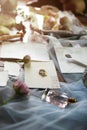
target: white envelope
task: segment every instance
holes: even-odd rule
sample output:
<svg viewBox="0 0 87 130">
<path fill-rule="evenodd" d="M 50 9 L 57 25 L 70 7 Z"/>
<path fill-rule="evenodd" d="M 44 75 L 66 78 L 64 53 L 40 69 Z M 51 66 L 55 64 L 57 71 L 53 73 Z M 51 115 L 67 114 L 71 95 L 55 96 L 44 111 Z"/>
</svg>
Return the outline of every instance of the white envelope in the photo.
<svg viewBox="0 0 87 130">
<path fill-rule="evenodd" d="M 25 65 L 24 69 L 25 71 L 25 82 L 29 87 L 30 88 L 56 88 L 60 87 L 59 82 L 55 68 L 53 61 L 49 61 L 45 62 L 31 62 L 31 65 Z M 45 70 L 47 75 L 48 76 L 41 76 L 39 73 L 39 72 L 41 69 Z"/>
<path fill-rule="evenodd" d="M 1 46 L 0 57 L 5 58 L 15 58 L 24 59 L 22 58 L 26 55 L 30 55 L 31 59 L 31 60 L 40 61 L 48 61 L 49 59 L 48 51 L 47 50 L 47 46 L 43 44 L 41 44 L 35 43 L 37 44 L 29 43 L 31 44 L 23 43 L 10 43 L 6 44 L 8 43 L 3 43 Z"/>
<path fill-rule="evenodd" d="M 0 86 L 6 86 L 8 79 L 8 71 L 0 71 Z"/>
<path fill-rule="evenodd" d="M 74 59 L 87 65 L 87 47 L 73 48 L 75 47 L 60 47 L 60 48 L 56 46 L 54 46 L 57 58 L 60 68 L 60 69 L 62 73 L 82 73 L 83 72 L 85 68 L 80 66 L 73 63 L 69 63 L 66 57 L 65 58 L 65 54 L 70 54 L 72 57 Z"/>
<path fill-rule="evenodd" d="M 4 62 L 4 70 L 7 70 L 9 75 L 15 76 L 19 76 L 20 72 L 20 65 L 18 63 L 12 62 Z"/>
</svg>

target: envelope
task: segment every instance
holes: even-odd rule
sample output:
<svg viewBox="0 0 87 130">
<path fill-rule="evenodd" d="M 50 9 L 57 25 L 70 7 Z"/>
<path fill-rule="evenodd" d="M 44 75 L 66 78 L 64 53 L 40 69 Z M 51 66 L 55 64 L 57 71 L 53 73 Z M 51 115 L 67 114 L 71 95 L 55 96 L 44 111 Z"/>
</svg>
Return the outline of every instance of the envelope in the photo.
<svg viewBox="0 0 87 130">
<path fill-rule="evenodd" d="M 29 43 L 30 44 L 26 43 L 3 43 L 0 48 L 0 57 L 3 58 L 13 58 L 24 59 L 22 58 L 26 55 L 30 55 L 31 59 L 31 60 L 40 61 L 48 61 L 49 60 L 49 56 L 47 48 L 47 46 L 43 44 L 41 44 L 35 43 L 37 44 Z"/>
<path fill-rule="evenodd" d="M 7 85 L 8 77 L 8 71 L 0 71 L 0 86 L 6 86 Z"/>
<path fill-rule="evenodd" d="M 72 57 L 74 59 L 87 65 L 87 47 L 81 47 L 77 48 L 71 47 L 60 47 L 54 46 L 54 47 L 56 54 L 60 69 L 62 73 L 83 73 L 85 68 L 73 63 L 68 62 L 67 58 L 65 56 L 66 54 L 70 54 Z"/>
<path fill-rule="evenodd" d="M 60 87 L 59 82 L 56 71 L 53 61 L 48 61 L 46 62 L 31 62 L 31 64 L 26 64 L 24 68 L 25 76 L 25 82 L 29 87 L 30 88 L 53 88 L 51 89 L 55 88 L 59 88 Z M 46 75 L 44 76 L 40 74 L 40 72 L 41 70 L 45 71 Z"/>
</svg>

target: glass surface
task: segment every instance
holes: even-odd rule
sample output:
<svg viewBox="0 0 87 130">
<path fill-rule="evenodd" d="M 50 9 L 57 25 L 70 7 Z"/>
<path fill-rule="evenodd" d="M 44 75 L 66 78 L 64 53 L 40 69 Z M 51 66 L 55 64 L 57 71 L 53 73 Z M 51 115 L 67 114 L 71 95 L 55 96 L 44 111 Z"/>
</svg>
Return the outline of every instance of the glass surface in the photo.
<svg viewBox="0 0 87 130">
<path fill-rule="evenodd" d="M 65 108 L 68 104 L 68 97 L 66 93 L 60 92 L 57 91 L 57 92 L 53 90 L 51 90 L 47 93 L 46 100 L 46 101 L 55 105 L 61 108 Z"/>
</svg>

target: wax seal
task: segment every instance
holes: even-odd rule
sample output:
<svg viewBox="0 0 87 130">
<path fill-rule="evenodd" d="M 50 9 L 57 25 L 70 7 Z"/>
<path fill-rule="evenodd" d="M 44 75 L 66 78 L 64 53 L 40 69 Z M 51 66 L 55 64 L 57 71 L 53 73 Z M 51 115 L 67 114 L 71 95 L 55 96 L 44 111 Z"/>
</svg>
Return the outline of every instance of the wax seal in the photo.
<svg viewBox="0 0 87 130">
<path fill-rule="evenodd" d="M 47 76 L 47 73 L 44 69 L 40 69 L 39 71 L 39 75 L 41 75 L 43 77 Z"/>
</svg>

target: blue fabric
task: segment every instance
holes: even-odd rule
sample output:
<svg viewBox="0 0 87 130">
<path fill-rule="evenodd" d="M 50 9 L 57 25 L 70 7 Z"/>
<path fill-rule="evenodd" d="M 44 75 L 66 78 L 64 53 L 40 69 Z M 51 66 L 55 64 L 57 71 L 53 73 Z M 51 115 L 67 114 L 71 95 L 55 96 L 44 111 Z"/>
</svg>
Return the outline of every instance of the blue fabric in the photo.
<svg viewBox="0 0 87 130">
<path fill-rule="evenodd" d="M 50 130 L 87 130 L 87 89 L 83 84 L 82 80 L 78 80 L 80 81 L 69 83 L 61 83 L 60 82 L 61 86 L 60 90 L 67 93 L 69 95 L 74 97 L 79 101 L 73 104 L 69 104 L 66 108 L 63 109 L 59 108 L 56 106 L 43 101 L 39 98 L 33 95 L 23 98 L 18 98 L 14 100 L 13 100 L 7 104 L 2 106 L 0 106 L 0 130 Z M 40 90 L 34 90 L 30 89 L 31 93 L 39 95 L 40 98 L 42 91 Z M 11 97 L 12 95 L 12 90 L 9 86 L 9 93 L 11 90 Z M 3 92 L 6 91 L 7 87 L 6 86 L 3 90 Z M 0 93 L 2 89 L 0 87 Z"/>
</svg>

